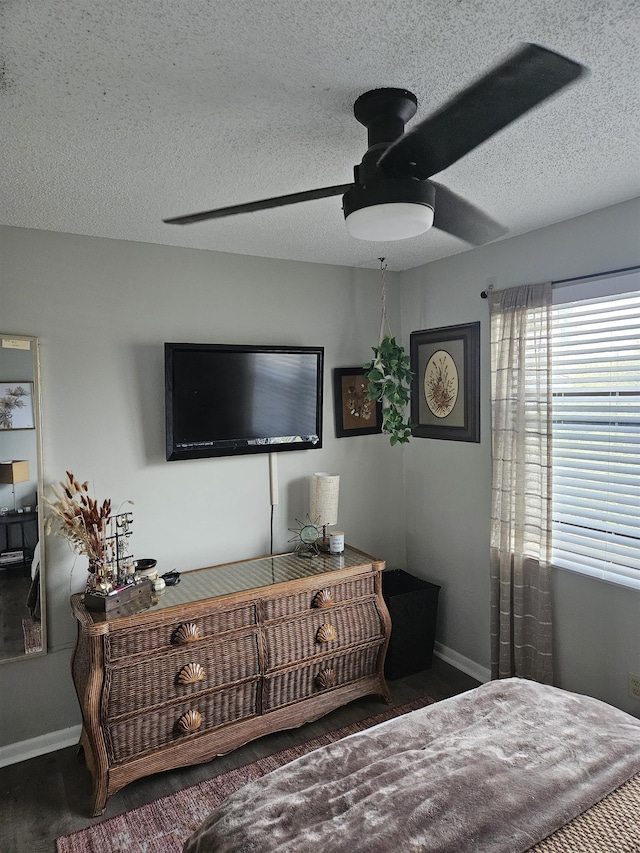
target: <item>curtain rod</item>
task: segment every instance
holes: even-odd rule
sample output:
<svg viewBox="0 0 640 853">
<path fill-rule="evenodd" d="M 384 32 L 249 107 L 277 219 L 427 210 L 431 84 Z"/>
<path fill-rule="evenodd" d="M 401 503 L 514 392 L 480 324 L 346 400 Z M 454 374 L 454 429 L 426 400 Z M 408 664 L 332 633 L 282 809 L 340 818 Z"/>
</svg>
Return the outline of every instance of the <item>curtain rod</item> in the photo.
<svg viewBox="0 0 640 853">
<path fill-rule="evenodd" d="M 633 266 L 600 272 L 552 281 L 551 284 L 556 285 L 565 284 L 597 277 L 632 271 L 640 269 L 640 265 Z M 481 298 L 487 299 L 489 294 L 487 290 L 481 292 Z"/>
</svg>

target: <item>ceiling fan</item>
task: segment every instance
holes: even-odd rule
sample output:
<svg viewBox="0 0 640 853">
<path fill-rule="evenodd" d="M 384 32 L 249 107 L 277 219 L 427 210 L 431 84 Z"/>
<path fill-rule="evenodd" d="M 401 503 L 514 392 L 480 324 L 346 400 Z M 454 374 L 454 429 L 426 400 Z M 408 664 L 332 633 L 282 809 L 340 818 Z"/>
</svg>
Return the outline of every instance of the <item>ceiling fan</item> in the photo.
<svg viewBox="0 0 640 853">
<path fill-rule="evenodd" d="M 273 208 L 342 194 L 343 211 L 348 232 L 359 239 L 383 241 L 412 237 L 427 231 L 432 225 L 474 245 L 481 245 L 504 235 L 508 231 L 482 211 L 444 186 L 430 179 L 525 113 L 579 77 L 586 69 L 577 62 L 540 46 L 528 43 L 405 133 L 404 126 L 417 112 L 417 100 L 414 94 L 404 89 L 382 88 L 363 93 L 354 104 L 355 118 L 368 129 L 368 148 L 360 164 L 354 167 L 354 182 L 306 191 L 165 219 L 164 223 L 181 225 Z"/>
</svg>

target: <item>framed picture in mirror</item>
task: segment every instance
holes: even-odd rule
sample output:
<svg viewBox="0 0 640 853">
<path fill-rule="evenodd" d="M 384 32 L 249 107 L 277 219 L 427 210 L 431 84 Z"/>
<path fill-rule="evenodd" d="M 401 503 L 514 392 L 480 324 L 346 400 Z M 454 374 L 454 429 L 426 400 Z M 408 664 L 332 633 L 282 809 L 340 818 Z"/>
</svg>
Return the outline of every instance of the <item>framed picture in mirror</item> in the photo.
<svg viewBox="0 0 640 853">
<path fill-rule="evenodd" d="M 0 386 L 0 430 L 35 429 L 35 423 L 33 397 L 33 382 L 27 381 L 1 381 Z"/>
</svg>

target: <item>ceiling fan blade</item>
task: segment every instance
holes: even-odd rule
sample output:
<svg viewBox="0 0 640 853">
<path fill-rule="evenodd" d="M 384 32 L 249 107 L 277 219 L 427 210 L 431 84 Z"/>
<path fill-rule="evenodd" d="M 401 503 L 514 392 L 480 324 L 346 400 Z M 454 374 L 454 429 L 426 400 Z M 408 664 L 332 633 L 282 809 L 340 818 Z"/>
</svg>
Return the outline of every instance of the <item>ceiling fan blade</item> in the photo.
<svg viewBox="0 0 640 853">
<path fill-rule="evenodd" d="M 164 224 L 176 224 L 183 225 L 245 213 L 269 209 L 337 195 L 342 195 L 355 185 L 351 184 L 338 185 L 290 194 L 226 207 L 185 215 L 163 220 Z"/>
<path fill-rule="evenodd" d="M 436 187 L 434 210 L 434 226 L 473 245 L 479 246 L 505 235 L 509 231 L 478 208 L 446 187 L 436 182 L 431 182 Z"/>
<path fill-rule="evenodd" d="M 527 43 L 511 56 L 459 94 L 437 111 L 393 142 L 381 155 L 377 165 L 388 174 L 399 177 L 414 177 L 423 180 L 443 170 L 519 117 L 579 77 L 586 69 L 575 61 L 537 45 Z"/>
</svg>

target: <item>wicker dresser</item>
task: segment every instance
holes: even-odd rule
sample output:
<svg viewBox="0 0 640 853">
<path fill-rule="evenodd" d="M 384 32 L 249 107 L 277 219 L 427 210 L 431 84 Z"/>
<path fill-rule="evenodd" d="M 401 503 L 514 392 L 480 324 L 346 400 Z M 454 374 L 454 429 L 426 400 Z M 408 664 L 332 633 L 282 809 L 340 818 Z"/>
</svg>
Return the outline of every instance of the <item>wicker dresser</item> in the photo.
<svg viewBox="0 0 640 853">
<path fill-rule="evenodd" d="M 93 778 L 93 816 L 103 813 L 107 798 L 133 780 L 158 771 L 211 760 L 265 734 L 304 724 L 360 696 L 377 693 L 390 700 L 383 670 L 391 623 L 381 592 L 381 572 L 386 564 L 348 546 L 343 554 L 304 558 L 293 554 L 277 555 L 183 573 L 179 585 L 165 589 L 144 612 L 136 612 L 130 604 L 106 614 L 87 611 L 80 594 L 71 597 L 71 606 L 78 623 L 78 636 L 72 659 L 72 673 L 83 716 L 81 743 Z"/>
</svg>

